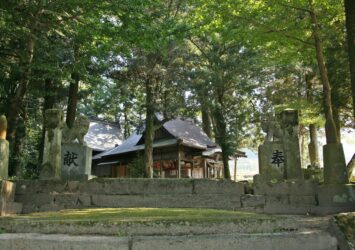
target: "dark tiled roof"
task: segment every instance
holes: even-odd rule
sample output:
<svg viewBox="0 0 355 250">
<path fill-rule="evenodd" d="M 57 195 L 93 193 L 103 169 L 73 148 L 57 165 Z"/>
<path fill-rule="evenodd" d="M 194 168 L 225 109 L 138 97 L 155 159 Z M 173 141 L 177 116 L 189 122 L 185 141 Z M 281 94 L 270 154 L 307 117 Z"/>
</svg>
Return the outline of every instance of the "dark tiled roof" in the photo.
<svg viewBox="0 0 355 250">
<path fill-rule="evenodd" d="M 153 146 L 154 148 L 167 146 L 172 145 L 179 143 L 186 146 L 196 148 L 203 150 L 207 150 L 209 148 L 214 148 L 218 147 L 201 129 L 187 120 L 178 119 L 174 119 L 164 123 L 163 127 L 175 138 L 171 139 L 163 139 L 154 142 Z M 135 133 L 125 140 L 121 145 L 110 150 L 104 152 L 95 156 L 93 159 L 99 159 L 102 157 L 113 155 L 117 155 L 125 153 L 132 152 L 144 149 L 144 144 L 138 144 L 138 143 L 142 136 L 142 134 L 137 134 Z"/>
<path fill-rule="evenodd" d="M 202 129 L 192 123 L 191 121 L 179 119 L 175 119 L 167 122 L 163 125 L 166 130 L 175 137 L 178 138 L 183 139 L 189 142 L 193 143 L 197 143 L 202 145 L 206 145 L 208 147 L 216 147 L 217 145 L 204 133 Z"/>
<path fill-rule="evenodd" d="M 105 156 L 111 155 L 115 155 L 129 152 L 137 150 L 136 145 L 142 136 L 141 134 L 135 134 L 137 133 L 133 134 L 124 141 L 123 140 L 122 144 L 112 149 L 108 150 L 93 157 L 93 159 L 98 159 Z"/>
<path fill-rule="evenodd" d="M 99 151 L 103 151 L 114 148 L 116 146 L 120 144 L 121 144 L 122 140 L 121 139 L 120 130 L 118 126 L 111 123 L 99 121 L 90 121 L 90 124 L 89 129 L 87 134 L 85 135 L 84 140 L 89 147 L 95 150 Z"/>
</svg>

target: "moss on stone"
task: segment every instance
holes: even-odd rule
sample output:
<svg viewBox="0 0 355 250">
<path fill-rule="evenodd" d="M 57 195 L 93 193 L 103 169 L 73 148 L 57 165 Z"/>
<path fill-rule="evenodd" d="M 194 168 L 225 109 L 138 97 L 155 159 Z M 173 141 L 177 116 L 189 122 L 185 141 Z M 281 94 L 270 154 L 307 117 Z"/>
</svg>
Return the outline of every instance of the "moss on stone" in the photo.
<svg viewBox="0 0 355 250">
<path fill-rule="evenodd" d="M 348 240 L 349 241 L 353 243 L 354 246 L 355 244 L 355 212 L 351 212 L 353 213 L 346 213 L 340 214 L 336 216 L 335 217 L 337 221 L 337 223 L 339 227 L 342 231 Z"/>
</svg>

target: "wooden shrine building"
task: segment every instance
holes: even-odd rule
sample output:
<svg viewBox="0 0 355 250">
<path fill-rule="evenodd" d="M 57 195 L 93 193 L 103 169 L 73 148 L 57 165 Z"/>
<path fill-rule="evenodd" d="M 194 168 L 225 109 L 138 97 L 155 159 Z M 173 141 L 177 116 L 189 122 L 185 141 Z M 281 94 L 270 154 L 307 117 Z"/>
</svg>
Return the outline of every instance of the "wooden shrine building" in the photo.
<svg viewBox="0 0 355 250">
<path fill-rule="evenodd" d="M 224 178 L 221 148 L 216 144 L 197 126 L 190 120 L 175 119 L 165 122 L 155 133 L 155 137 L 153 143 L 153 159 L 154 177 L 159 178 Z M 144 146 L 145 132 L 140 133 L 135 133 L 125 140 L 121 145 L 97 155 L 93 157 L 93 163 L 92 174 L 101 177 L 112 177 L 123 178 L 129 176 L 130 163 L 140 155 L 143 156 L 144 152 Z M 243 152 L 238 151 L 241 157 L 246 157 Z"/>
</svg>

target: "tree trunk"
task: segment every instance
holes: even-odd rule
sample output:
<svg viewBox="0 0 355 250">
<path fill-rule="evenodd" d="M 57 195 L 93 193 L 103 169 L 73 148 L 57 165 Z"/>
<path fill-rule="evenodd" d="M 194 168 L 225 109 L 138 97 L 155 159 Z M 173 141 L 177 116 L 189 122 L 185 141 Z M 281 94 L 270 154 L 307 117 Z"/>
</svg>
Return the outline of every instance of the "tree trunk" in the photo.
<svg viewBox="0 0 355 250">
<path fill-rule="evenodd" d="M 28 39 L 26 47 L 25 59 L 21 62 L 19 66 L 21 70 L 21 76 L 18 88 L 17 89 L 15 95 L 10 102 L 10 106 L 6 115 L 8 122 L 7 139 L 10 144 L 15 140 L 16 127 L 17 121 L 23 105 L 23 100 L 26 93 L 28 85 L 30 81 L 31 73 L 31 69 L 33 58 L 35 44 L 31 35 Z"/>
<path fill-rule="evenodd" d="M 352 97 L 353 103 L 353 116 L 355 119 L 355 1 L 353 0 L 344 0 L 345 9 L 347 34 L 348 48 L 349 61 L 351 78 Z"/>
<path fill-rule="evenodd" d="M 145 83 L 146 93 L 146 119 L 145 140 L 145 145 L 144 158 L 145 160 L 146 170 L 148 178 L 153 178 L 153 142 L 155 134 L 154 123 L 154 116 L 155 118 L 154 109 L 154 101 L 153 82 L 149 79 L 147 79 Z"/>
<path fill-rule="evenodd" d="M 128 102 L 124 102 L 124 130 L 124 137 L 125 139 L 129 137 L 130 135 L 130 131 L 128 117 L 129 109 L 127 103 Z"/>
<path fill-rule="evenodd" d="M 310 141 L 308 145 L 308 149 L 310 162 L 311 166 L 315 166 L 320 167 L 319 160 L 318 143 L 317 128 L 315 124 L 309 124 L 309 133 Z M 306 74 L 305 78 L 306 82 L 306 97 L 309 104 L 313 104 L 312 87 L 312 80 L 310 75 Z"/>
<path fill-rule="evenodd" d="M 339 141 L 341 141 L 341 126 L 340 115 L 339 111 L 340 112 L 338 107 L 333 106 L 333 116 L 336 128 L 336 130 Z"/>
<path fill-rule="evenodd" d="M 23 149 L 25 141 L 26 133 L 26 128 L 24 122 L 24 118 L 20 117 L 17 122 L 15 133 L 15 138 L 12 144 L 11 151 L 11 155 L 9 172 L 10 176 L 16 176 L 17 178 L 21 178 L 22 176 L 24 166 L 23 157 Z M 21 115 L 25 116 L 24 114 Z"/>
<path fill-rule="evenodd" d="M 326 118 L 325 126 L 326 138 L 327 144 L 332 143 L 339 143 L 339 139 L 337 135 L 335 123 L 333 118 L 333 114 L 331 98 L 331 90 L 328 77 L 327 70 L 325 65 L 323 53 L 322 48 L 322 43 L 320 35 L 317 17 L 314 8 L 313 4 L 313 0 L 308 0 L 310 8 L 310 14 L 314 40 L 315 44 L 318 66 L 322 84 L 323 86 L 324 104 L 325 120 Z"/>
<path fill-rule="evenodd" d="M 58 92 L 57 86 L 54 80 L 52 79 L 47 79 L 49 78 L 45 79 L 44 92 L 45 90 L 44 96 L 44 100 L 42 112 L 43 122 L 45 118 L 45 110 L 49 109 L 53 109 L 55 104 L 57 100 L 57 90 Z M 39 152 L 38 165 L 40 166 L 42 165 L 43 155 L 43 151 L 45 135 L 45 130 L 44 125 L 42 129 L 41 141 L 39 147 Z"/>
<path fill-rule="evenodd" d="M 224 178 L 226 179 L 230 179 L 231 177 L 229 167 L 229 155 L 228 153 L 229 149 L 226 136 L 227 136 L 226 129 L 226 124 L 221 110 L 220 107 L 215 107 L 214 114 L 214 116 L 216 124 L 216 133 L 215 135 L 217 143 L 221 146 L 222 152 L 222 157 L 224 169 Z"/>
<path fill-rule="evenodd" d="M 317 129 L 315 124 L 310 124 L 309 126 L 310 142 L 308 146 L 310 162 L 311 166 L 321 167 L 320 166 L 319 161 L 318 144 L 318 140 Z"/>
<path fill-rule="evenodd" d="M 66 123 L 69 128 L 73 127 L 76 115 L 76 112 L 78 100 L 79 80 L 80 80 L 79 75 L 78 73 L 72 73 L 71 77 L 72 79 L 69 89 L 69 94 L 67 110 L 66 119 Z"/>
<path fill-rule="evenodd" d="M 300 149 L 300 154 L 301 162 L 301 166 L 303 166 L 307 158 L 307 157 L 305 153 L 305 133 L 306 135 L 305 126 L 302 124 L 300 124 L 299 127 L 299 133 Z"/>
<path fill-rule="evenodd" d="M 203 130 L 207 135 L 210 138 L 212 138 L 211 118 L 210 111 L 207 107 L 201 107 L 202 117 L 202 126 Z"/>
<path fill-rule="evenodd" d="M 77 105 L 79 97 L 78 96 L 79 86 L 80 76 L 76 69 L 75 70 L 77 63 L 78 65 L 79 57 L 79 46 L 78 44 L 74 44 L 74 63 L 73 61 L 74 67 L 73 71 L 71 74 L 71 80 L 69 88 L 68 101 L 66 119 L 66 124 L 69 128 L 73 127 L 75 121 L 76 115 Z"/>
</svg>

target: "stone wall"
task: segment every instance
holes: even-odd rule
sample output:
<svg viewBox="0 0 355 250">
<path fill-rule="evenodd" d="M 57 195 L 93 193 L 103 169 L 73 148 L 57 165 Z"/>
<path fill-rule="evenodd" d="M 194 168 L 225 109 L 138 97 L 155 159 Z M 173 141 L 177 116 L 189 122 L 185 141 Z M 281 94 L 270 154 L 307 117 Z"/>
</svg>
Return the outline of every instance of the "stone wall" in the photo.
<svg viewBox="0 0 355 250">
<path fill-rule="evenodd" d="M 258 212 L 286 214 L 324 214 L 351 211 L 355 211 L 355 185 L 337 186 L 319 186 L 314 181 L 292 180 L 276 183 L 255 179 L 253 190 L 245 183 L 237 183 L 225 180 L 189 179 L 110 179 L 98 178 L 87 181 L 30 180 L 17 182 L 15 201 L 23 204 L 23 213 L 42 211 L 52 211 L 64 209 L 105 207 L 133 207 L 182 208 L 209 208 L 235 210 L 242 210 Z"/>
<path fill-rule="evenodd" d="M 25 181 L 18 181 L 15 200 L 23 204 L 23 213 L 42 211 L 49 211 L 70 208 L 113 207 L 154 207 L 215 208 L 236 210 L 241 207 L 240 197 L 244 194 L 244 184 L 223 180 L 160 179 L 94 179 L 89 181 L 51 181 L 47 180 Z"/>
</svg>

